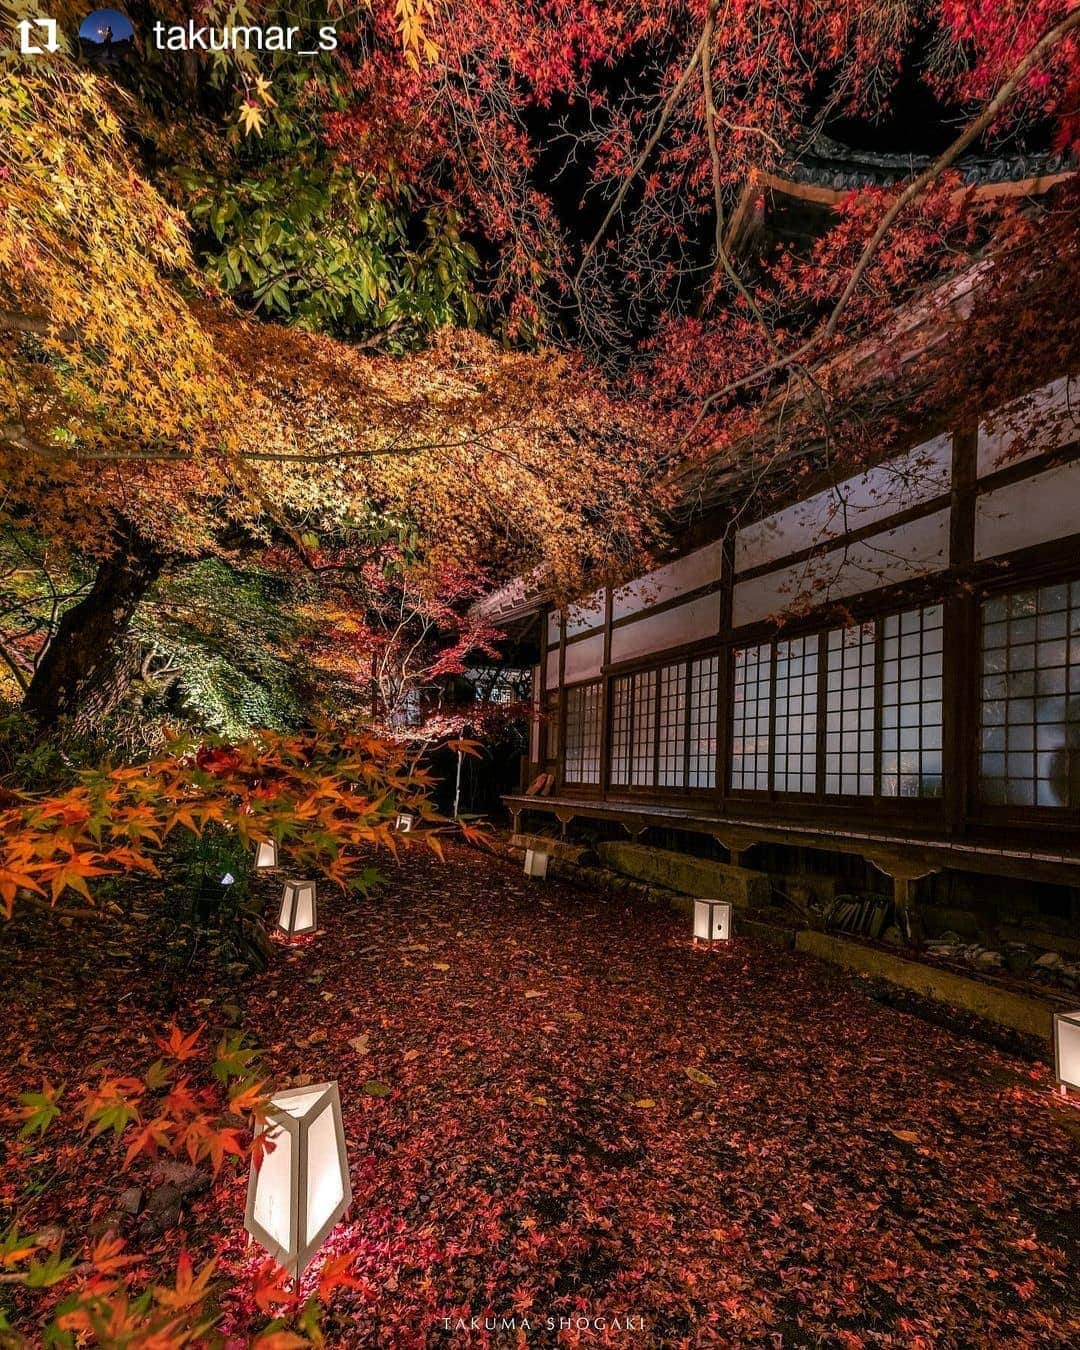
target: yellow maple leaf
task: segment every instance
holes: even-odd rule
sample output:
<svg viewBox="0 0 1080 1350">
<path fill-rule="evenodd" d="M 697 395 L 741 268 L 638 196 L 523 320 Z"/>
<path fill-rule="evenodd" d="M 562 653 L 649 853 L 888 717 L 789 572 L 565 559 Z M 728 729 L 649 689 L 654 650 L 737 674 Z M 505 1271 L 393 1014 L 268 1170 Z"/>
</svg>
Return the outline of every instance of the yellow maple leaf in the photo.
<svg viewBox="0 0 1080 1350">
<path fill-rule="evenodd" d="M 255 103 L 245 100 L 238 111 L 238 119 L 245 135 L 254 134 L 261 137 L 265 118 L 262 109 Z"/>
</svg>

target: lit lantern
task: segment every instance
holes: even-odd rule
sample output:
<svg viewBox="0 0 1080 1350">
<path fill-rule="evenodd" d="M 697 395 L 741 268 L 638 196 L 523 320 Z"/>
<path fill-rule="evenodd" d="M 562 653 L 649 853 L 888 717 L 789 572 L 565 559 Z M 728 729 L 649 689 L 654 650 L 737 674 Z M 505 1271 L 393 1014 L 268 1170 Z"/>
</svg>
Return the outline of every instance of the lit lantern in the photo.
<svg viewBox="0 0 1080 1350">
<path fill-rule="evenodd" d="M 524 869 L 525 875 L 537 878 L 546 878 L 547 872 L 549 855 L 543 852 L 530 849 L 526 851 Z"/>
<path fill-rule="evenodd" d="M 260 870 L 272 868 L 278 866 L 278 851 L 276 842 L 272 840 L 258 842 L 256 848 L 255 869 Z"/>
<path fill-rule="evenodd" d="M 409 813 L 402 813 L 398 815 L 396 823 L 397 829 L 401 832 L 412 832 L 415 822 L 415 816 Z"/>
<path fill-rule="evenodd" d="M 276 1093 L 270 1100 L 266 1123 L 259 1132 L 271 1146 L 251 1163 L 244 1228 L 297 1280 L 352 1201 L 341 1106 L 336 1081 Z"/>
<path fill-rule="evenodd" d="M 315 931 L 317 923 L 316 884 L 312 881 L 302 880 L 285 881 L 278 920 L 278 926 L 280 930 L 290 936 L 304 935 Z"/>
<path fill-rule="evenodd" d="M 1080 1010 L 1069 1012 L 1055 1012 L 1053 1019 L 1055 1060 L 1055 1074 L 1064 1094 L 1070 1087 L 1080 1091 Z"/>
<path fill-rule="evenodd" d="M 693 933 L 695 940 L 699 939 L 710 943 L 730 940 L 733 934 L 733 906 L 730 902 L 707 899 L 694 899 L 694 920 Z"/>
</svg>

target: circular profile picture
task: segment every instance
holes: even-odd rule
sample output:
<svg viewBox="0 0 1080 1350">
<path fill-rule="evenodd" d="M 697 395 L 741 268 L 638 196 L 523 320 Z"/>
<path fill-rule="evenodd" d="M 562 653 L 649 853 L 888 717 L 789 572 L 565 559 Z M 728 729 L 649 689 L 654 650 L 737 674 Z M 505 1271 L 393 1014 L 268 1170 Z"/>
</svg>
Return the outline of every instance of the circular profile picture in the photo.
<svg viewBox="0 0 1080 1350">
<path fill-rule="evenodd" d="M 93 11 L 83 20 L 79 30 L 79 44 L 82 55 L 89 60 L 97 62 L 113 62 L 121 60 L 134 50 L 134 28 L 128 17 L 117 9 L 107 8 Z"/>
</svg>

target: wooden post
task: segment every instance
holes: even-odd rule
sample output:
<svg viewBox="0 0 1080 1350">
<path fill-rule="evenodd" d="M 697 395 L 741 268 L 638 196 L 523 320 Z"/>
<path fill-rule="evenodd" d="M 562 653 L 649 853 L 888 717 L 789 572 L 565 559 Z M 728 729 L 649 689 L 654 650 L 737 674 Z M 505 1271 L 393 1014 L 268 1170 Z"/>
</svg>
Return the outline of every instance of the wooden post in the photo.
<svg viewBox="0 0 1080 1350">
<path fill-rule="evenodd" d="M 725 828 L 722 833 L 714 832 L 713 836 L 729 853 L 729 862 L 734 866 L 745 867 L 745 856 L 759 841 L 755 835 L 751 832 L 734 828 Z"/>
<path fill-rule="evenodd" d="M 455 788 L 455 793 L 453 811 L 453 818 L 458 820 L 459 814 L 461 787 L 461 776 L 463 755 L 461 750 L 457 750 L 457 758 Z"/>
<path fill-rule="evenodd" d="M 893 898 L 901 931 L 911 946 L 916 947 L 921 946 L 922 936 L 921 914 L 918 909 L 914 889 L 914 883 L 939 871 L 938 867 L 929 865 L 918 857 L 907 857 L 891 854 L 866 854 L 868 861 L 893 881 Z"/>
</svg>

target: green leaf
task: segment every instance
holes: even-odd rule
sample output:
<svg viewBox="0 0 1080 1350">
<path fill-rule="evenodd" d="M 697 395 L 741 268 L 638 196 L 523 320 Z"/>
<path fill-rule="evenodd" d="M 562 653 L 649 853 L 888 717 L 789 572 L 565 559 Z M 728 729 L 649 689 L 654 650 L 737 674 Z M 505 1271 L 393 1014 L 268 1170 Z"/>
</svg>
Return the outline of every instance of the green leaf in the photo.
<svg viewBox="0 0 1080 1350">
<path fill-rule="evenodd" d="M 32 1263 L 26 1273 L 24 1281 L 27 1288 L 44 1288 L 52 1286 L 65 1278 L 70 1273 L 75 1261 L 75 1257 L 61 1258 L 58 1252 L 52 1252 L 46 1260 Z"/>
<path fill-rule="evenodd" d="M 257 1047 L 244 1047 L 244 1035 L 238 1031 L 223 1037 L 219 1045 L 212 1071 L 215 1078 L 224 1083 L 235 1078 L 242 1078 L 250 1076 L 253 1063 L 260 1053 Z"/>
<path fill-rule="evenodd" d="M 64 1092 L 63 1085 L 54 1091 L 46 1081 L 41 1092 L 23 1094 L 18 1098 L 20 1105 L 26 1109 L 24 1122 L 19 1137 L 24 1138 L 36 1133 L 43 1135 L 60 1113 L 58 1103 Z"/>
</svg>

